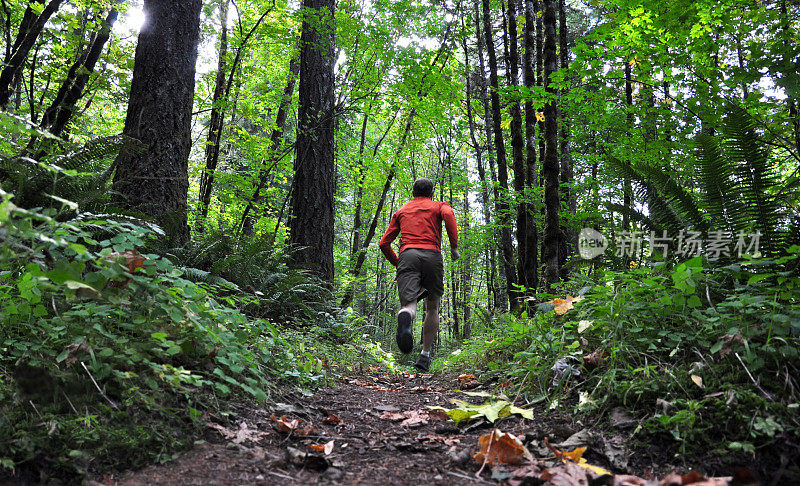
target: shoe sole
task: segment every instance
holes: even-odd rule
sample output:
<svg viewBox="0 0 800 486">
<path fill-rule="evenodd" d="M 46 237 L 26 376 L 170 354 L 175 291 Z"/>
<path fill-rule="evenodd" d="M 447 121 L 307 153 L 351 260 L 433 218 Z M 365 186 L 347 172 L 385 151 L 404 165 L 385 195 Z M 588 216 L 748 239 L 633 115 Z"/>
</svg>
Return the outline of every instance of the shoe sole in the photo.
<svg viewBox="0 0 800 486">
<path fill-rule="evenodd" d="M 409 312 L 400 312 L 398 315 L 398 325 L 396 339 L 398 347 L 404 354 L 408 354 L 413 350 L 412 320 Z"/>
<path fill-rule="evenodd" d="M 418 370 L 424 372 L 428 372 L 430 368 L 430 364 L 426 367 L 422 365 L 419 363 L 415 363 L 414 367 Z"/>
</svg>

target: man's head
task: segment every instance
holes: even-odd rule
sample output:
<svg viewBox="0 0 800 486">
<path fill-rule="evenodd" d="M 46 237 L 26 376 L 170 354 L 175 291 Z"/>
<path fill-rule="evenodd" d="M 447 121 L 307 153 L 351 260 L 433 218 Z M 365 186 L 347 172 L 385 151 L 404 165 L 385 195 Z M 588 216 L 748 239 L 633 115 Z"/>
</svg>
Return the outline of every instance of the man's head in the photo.
<svg viewBox="0 0 800 486">
<path fill-rule="evenodd" d="M 427 178 L 419 178 L 414 182 L 412 191 L 414 197 L 433 197 L 434 187 L 433 181 Z"/>
</svg>

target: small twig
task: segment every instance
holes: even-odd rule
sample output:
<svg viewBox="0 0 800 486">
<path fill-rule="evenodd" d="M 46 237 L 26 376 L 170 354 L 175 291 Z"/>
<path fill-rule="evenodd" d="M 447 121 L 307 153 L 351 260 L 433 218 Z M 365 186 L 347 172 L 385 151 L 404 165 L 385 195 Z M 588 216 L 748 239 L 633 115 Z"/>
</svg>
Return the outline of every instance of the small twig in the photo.
<svg viewBox="0 0 800 486">
<path fill-rule="evenodd" d="M 470 481 L 478 481 L 482 483 L 483 483 L 492 484 L 480 478 L 471 477 L 465 474 L 461 474 L 453 471 L 448 471 L 448 475 L 449 474 L 456 477 Z"/>
<path fill-rule="evenodd" d="M 520 395 L 524 384 L 526 380 L 530 374 L 530 370 L 529 372 L 527 372 L 519 386 L 517 393 L 511 403 L 513 406 L 516 402 L 516 401 Z"/>
<path fill-rule="evenodd" d="M 33 400 L 29 400 L 30 405 L 31 405 L 37 414 L 40 418 L 40 419 L 44 419 L 43 418 L 41 414 L 38 410 L 35 405 L 32 401 Z"/>
<path fill-rule="evenodd" d="M 81 361 L 81 365 L 85 370 L 94 384 L 98 391 L 105 400 L 116 410 L 118 410 L 118 406 L 111 400 L 107 396 L 99 386 L 95 380 L 86 366 L 84 362 Z"/>
<path fill-rule="evenodd" d="M 486 465 L 488 461 L 489 455 L 495 434 L 494 430 L 490 433 L 489 442 L 486 452 L 484 456 L 484 460 L 480 469 L 475 473 L 475 477 L 480 479 L 480 476 Z"/>
<path fill-rule="evenodd" d="M 65 397 L 72 409 L 74 411 L 76 415 L 80 415 L 80 414 L 69 398 L 66 394 L 66 393 L 62 391 Z"/>
<path fill-rule="evenodd" d="M 774 401 L 772 395 L 765 391 L 755 379 L 739 355 L 738 352 L 734 352 L 734 354 L 737 358 L 754 384 L 763 395 L 770 401 Z"/>
<path fill-rule="evenodd" d="M 294 477 L 286 475 L 272 471 L 267 471 L 267 473 L 284 479 L 288 479 L 293 481 L 297 481 L 296 480 Z"/>
<path fill-rule="evenodd" d="M 709 288 L 708 284 L 706 284 L 705 288 L 707 300 L 711 307 L 715 312 L 716 310 L 716 309 L 711 299 L 710 295 Z"/>
</svg>

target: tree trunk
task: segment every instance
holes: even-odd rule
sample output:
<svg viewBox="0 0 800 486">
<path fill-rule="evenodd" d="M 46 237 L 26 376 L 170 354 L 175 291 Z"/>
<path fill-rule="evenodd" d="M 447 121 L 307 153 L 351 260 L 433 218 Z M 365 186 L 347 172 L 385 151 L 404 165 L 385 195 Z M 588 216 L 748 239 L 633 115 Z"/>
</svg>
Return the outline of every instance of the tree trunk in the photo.
<svg viewBox="0 0 800 486">
<path fill-rule="evenodd" d="M 545 211 L 544 252 L 545 278 L 548 286 L 555 284 L 560 280 L 561 272 L 559 257 L 561 234 L 559 219 L 560 202 L 559 195 L 558 131 L 556 100 L 552 99 L 544 106 L 544 119 L 545 156 L 543 162 L 543 176 L 545 188 Z M 556 9 L 555 0 L 543 0 L 544 7 L 543 22 L 545 42 L 544 47 L 544 79 L 545 91 L 554 97 L 558 94 L 552 84 L 552 75 L 557 69 L 556 40 Z"/>
<path fill-rule="evenodd" d="M 253 222 L 253 218 L 249 217 L 249 213 L 260 200 L 260 192 L 267 183 L 267 177 L 278 161 L 282 159 L 284 155 L 279 152 L 284 136 L 285 122 L 291 105 L 293 93 L 300 67 L 299 59 L 293 56 L 290 61 L 289 72 L 289 76 L 278 110 L 275 121 L 275 127 L 271 135 L 269 157 L 260 167 L 257 179 L 258 183 L 253 195 L 248 201 L 242 216 L 239 231 L 248 234 L 252 230 Z"/>
<path fill-rule="evenodd" d="M 290 243 L 299 250 L 293 255 L 295 263 L 312 271 L 327 283 L 332 284 L 334 275 L 333 249 L 334 237 L 334 194 L 335 190 L 334 143 L 335 108 L 334 83 L 334 0 L 303 0 L 304 15 L 301 40 L 298 125 L 291 204 L 290 233 Z"/>
<path fill-rule="evenodd" d="M 222 132 L 225 116 L 224 104 L 228 103 L 225 91 L 227 68 L 228 34 L 227 23 L 229 0 L 223 0 L 219 2 L 221 31 L 217 70 L 213 95 L 210 119 L 205 148 L 205 169 L 201 175 L 199 186 L 199 198 L 201 206 L 201 214 L 198 218 L 196 230 L 203 233 L 208 212 L 214 176 L 219 155 Z"/>
<path fill-rule="evenodd" d="M 568 211 L 574 215 L 576 211 L 576 201 L 574 196 L 571 192 L 570 186 L 573 181 L 573 173 L 572 160 L 569 149 L 570 126 L 568 116 L 563 108 L 564 104 L 561 100 L 559 109 L 560 119 L 560 185 L 562 201 L 566 201 Z M 565 0 L 559 0 L 558 4 L 559 10 L 559 41 L 560 69 L 566 71 L 569 66 L 569 50 L 567 38 L 566 8 Z M 559 258 L 562 269 L 569 256 L 577 251 L 577 232 L 566 226 L 562 226 L 562 239 Z M 567 92 L 567 88 L 560 90 L 559 99 L 562 100 Z"/>
<path fill-rule="evenodd" d="M 89 46 L 78 57 L 70 68 L 56 95 L 47 109 L 43 113 L 40 127 L 56 136 L 60 136 L 77 110 L 77 103 L 84 94 L 84 89 L 109 38 L 111 30 L 118 16 L 117 10 L 112 8 L 105 20 L 100 31 L 95 34 Z M 32 159 L 40 160 L 45 154 L 51 142 L 50 140 L 43 140 Z M 27 145 L 26 152 L 32 152 L 36 145 L 38 138 L 34 135 Z"/>
<path fill-rule="evenodd" d="M 516 205 L 517 266 L 518 284 L 530 289 L 534 286 L 525 278 L 530 274 L 528 268 L 527 232 L 528 226 L 527 219 L 527 207 L 525 199 L 526 165 L 525 140 L 522 130 L 522 117 L 519 102 L 511 102 L 510 111 L 512 116 L 511 125 L 511 135 L 512 155 L 514 171 L 514 185 Z M 508 7 L 507 11 L 508 27 L 507 35 L 509 39 L 508 78 L 509 87 L 516 87 L 519 83 L 519 53 L 517 35 L 517 0 L 508 0 Z"/>
<path fill-rule="evenodd" d="M 511 309 L 516 311 L 519 303 L 514 288 L 516 277 L 513 262 L 513 250 L 509 217 L 508 192 L 508 179 L 506 155 L 501 125 L 501 114 L 499 94 L 498 68 L 495 52 L 489 5 L 489 0 L 482 0 L 483 8 L 483 24 L 485 35 L 486 47 L 489 59 L 489 67 L 491 91 L 492 119 L 499 180 L 501 192 L 496 200 L 496 216 L 501 227 L 501 244 L 506 283 L 506 292 L 508 296 Z"/>
<path fill-rule="evenodd" d="M 19 71 L 23 66 L 27 57 L 47 22 L 60 6 L 63 0 L 51 0 L 44 8 L 41 14 L 36 17 L 30 7 L 26 9 L 11 55 L 4 60 L 4 67 L 0 74 L 0 109 L 4 110 L 9 103 L 12 91 L 13 82 Z M 40 0 L 35 3 L 42 3 Z"/>
<path fill-rule="evenodd" d="M 525 102 L 525 125 L 526 159 L 524 196 L 525 226 L 523 234 L 524 246 L 524 275 L 520 276 L 521 281 L 524 277 L 525 285 L 535 291 L 538 287 L 538 229 L 535 217 L 537 213 L 537 205 L 534 198 L 538 184 L 536 121 L 533 98 L 528 97 Z M 525 43 L 524 60 L 524 85 L 532 90 L 536 84 L 536 75 L 534 63 L 536 49 L 535 34 L 536 14 L 534 2 L 530 0 L 525 0 L 525 26 L 524 39 Z"/>
<path fill-rule="evenodd" d="M 188 162 L 191 140 L 191 119 L 194 91 L 195 68 L 199 35 L 199 17 L 202 0 L 145 0 L 144 11 L 147 19 L 140 32 L 135 54 L 133 78 L 123 134 L 144 142 L 147 148 L 142 154 L 124 150 L 115 161 L 114 189 L 118 193 L 117 201 L 120 206 L 154 216 L 163 227 L 174 245 L 180 245 L 188 241 L 189 233 L 187 222 Z"/>
<path fill-rule="evenodd" d="M 475 24 L 479 65 L 481 102 L 484 109 L 484 125 L 486 140 L 486 149 L 488 157 L 490 182 L 495 202 L 500 198 L 495 180 L 495 162 L 493 141 L 491 107 L 487 87 L 486 70 L 484 56 L 484 46 L 479 9 L 479 0 L 475 0 L 474 4 L 475 12 Z M 497 277 L 497 252 L 498 246 L 497 229 L 493 228 L 489 246 L 489 271 L 488 286 L 493 299 L 488 307 L 492 310 L 496 307 L 505 309 L 507 305 L 507 294 L 500 291 Z M 490 225 L 490 209 L 488 203 L 488 192 L 485 207 L 486 224 Z M 486 186 L 486 178 L 484 174 L 482 181 Z M 479 177 L 481 168 L 479 165 Z"/>
<path fill-rule="evenodd" d="M 221 144 L 222 129 L 224 125 L 224 108 L 228 101 L 234 77 L 237 71 L 243 53 L 251 37 L 272 9 L 270 6 L 261 16 L 245 36 L 237 49 L 236 54 L 226 81 L 225 81 L 225 53 L 227 49 L 227 28 L 223 29 L 220 51 L 219 67 L 223 69 L 218 69 L 212 109 L 212 118 L 208 133 L 206 148 L 206 162 L 205 169 L 201 177 L 199 195 L 202 216 L 199 222 L 203 221 L 207 215 L 215 174 L 219 159 Z M 227 3 L 220 9 L 224 14 L 223 23 L 227 25 Z M 198 230 L 203 231 L 202 224 L 198 224 Z"/>
<path fill-rule="evenodd" d="M 544 73 L 543 69 L 544 59 L 543 53 L 544 47 L 543 5 L 541 0 L 534 0 L 534 5 L 536 13 L 536 62 L 537 84 L 540 88 L 544 86 Z M 544 120 L 538 120 L 539 140 L 539 160 L 544 161 L 545 142 L 544 135 Z"/>
<path fill-rule="evenodd" d="M 627 137 L 629 140 L 632 135 L 633 121 L 633 111 L 631 64 L 626 59 L 624 63 L 625 89 L 626 115 L 626 125 Z M 631 209 L 632 201 L 632 189 L 631 182 L 627 177 L 623 181 L 623 206 L 628 209 Z M 622 227 L 625 231 L 630 229 L 629 213 L 627 211 L 622 213 Z"/>
<path fill-rule="evenodd" d="M 481 200 L 484 218 L 484 225 L 488 226 L 491 220 L 489 202 L 488 184 L 485 169 L 483 163 L 483 149 L 478 140 L 477 129 L 472 109 L 472 92 L 471 79 L 473 74 L 469 65 L 469 55 L 466 37 L 462 37 L 462 46 L 465 54 L 466 80 L 466 97 L 467 115 L 471 140 L 475 149 L 475 156 L 481 190 Z M 487 307 L 491 310 L 493 302 L 495 267 L 491 250 L 495 247 L 490 237 L 489 242 L 485 246 L 485 257 L 487 261 L 487 291 L 488 298 Z M 482 61 L 482 41 L 479 26 L 478 11 L 476 7 L 475 13 L 476 31 L 479 55 Z M 464 334 L 466 339 L 470 331 L 469 319 L 465 318 Z M 480 76 L 480 89 L 485 91 L 485 84 L 482 70 Z M 468 196 L 465 195 L 465 207 L 468 208 Z M 468 292 L 469 286 L 467 285 L 464 292 Z M 466 208 L 464 214 L 469 214 Z"/>
</svg>

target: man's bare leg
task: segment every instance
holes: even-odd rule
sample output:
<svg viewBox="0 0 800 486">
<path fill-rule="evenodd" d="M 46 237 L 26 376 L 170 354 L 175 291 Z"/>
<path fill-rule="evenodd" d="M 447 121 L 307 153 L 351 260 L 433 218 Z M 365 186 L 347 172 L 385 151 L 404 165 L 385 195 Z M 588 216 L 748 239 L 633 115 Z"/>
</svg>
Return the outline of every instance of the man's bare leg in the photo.
<svg viewBox="0 0 800 486">
<path fill-rule="evenodd" d="M 423 353 L 429 354 L 438 334 L 439 322 L 439 308 L 440 302 L 439 298 L 428 298 L 426 301 L 426 311 L 423 323 Z"/>
</svg>

